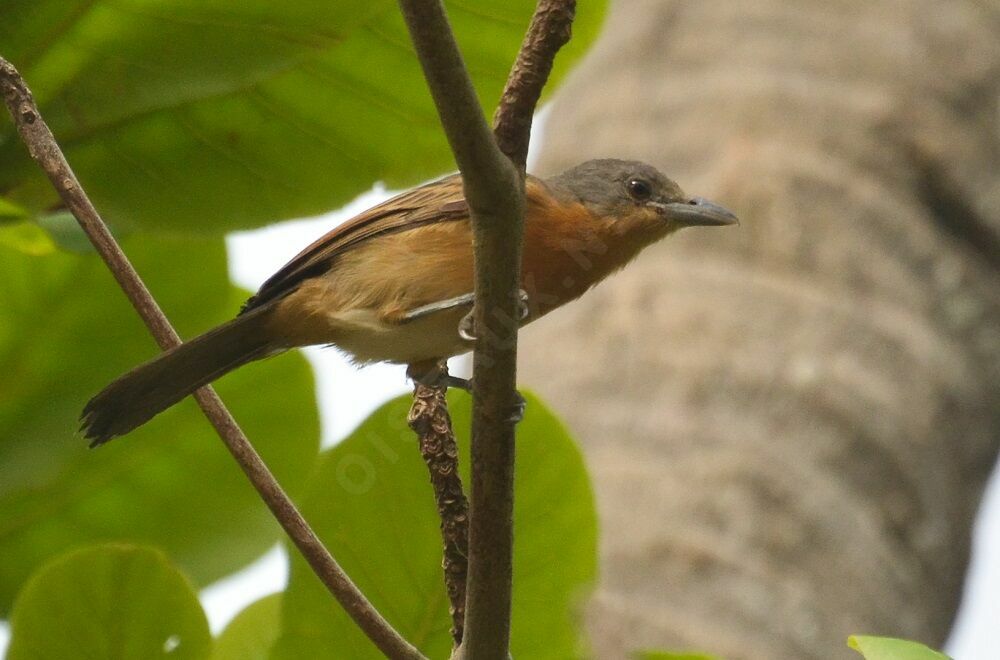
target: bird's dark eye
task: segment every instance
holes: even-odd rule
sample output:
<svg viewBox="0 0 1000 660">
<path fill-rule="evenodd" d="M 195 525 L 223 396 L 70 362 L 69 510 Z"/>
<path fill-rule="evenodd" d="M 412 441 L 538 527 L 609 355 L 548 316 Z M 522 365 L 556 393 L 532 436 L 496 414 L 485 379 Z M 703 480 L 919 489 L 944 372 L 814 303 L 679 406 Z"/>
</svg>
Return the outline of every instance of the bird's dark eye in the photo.
<svg viewBox="0 0 1000 660">
<path fill-rule="evenodd" d="M 652 193 L 652 187 L 650 183 L 643 179 L 633 178 L 626 181 L 626 188 L 630 196 L 637 201 L 643 201 L 648 199 Z"/>
</svg>

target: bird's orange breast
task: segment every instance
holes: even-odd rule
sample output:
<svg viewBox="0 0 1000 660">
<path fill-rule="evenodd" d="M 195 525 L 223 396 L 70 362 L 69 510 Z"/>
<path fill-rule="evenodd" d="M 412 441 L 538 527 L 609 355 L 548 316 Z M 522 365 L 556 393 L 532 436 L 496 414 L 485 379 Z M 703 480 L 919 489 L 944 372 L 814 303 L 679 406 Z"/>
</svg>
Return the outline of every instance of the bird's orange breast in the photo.
<svg viewBox="0 0 1000 660">
<path fill-rule="evenodd" d="M 529 186 L 522 268 L 523 287 L 528 294 L 533 308 L 533 316 L 543 314 L 578 297 L 607 276 L 625 265 L 650 241 L 640 232 L 628 231 L 628 220 L 597 215 L 581 203 L 561 201 Z"/>
</svg>

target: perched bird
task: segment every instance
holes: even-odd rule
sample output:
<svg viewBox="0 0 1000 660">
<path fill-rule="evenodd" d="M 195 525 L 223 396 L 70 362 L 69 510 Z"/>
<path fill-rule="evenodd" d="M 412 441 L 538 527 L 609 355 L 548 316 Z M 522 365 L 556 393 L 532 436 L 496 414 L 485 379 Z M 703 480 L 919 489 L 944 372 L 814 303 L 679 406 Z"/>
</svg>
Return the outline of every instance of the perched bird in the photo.
<svg viewBox="0 0 1000 660">
<path fill-rule="evenodd" d="M 474 303 L 472 230 L 460 176 L 452 175 L 409 191 L 367 210 L 309 245 L 263 284 L 236 318 L 162 354 L 115 380 L 87 404 L 82 413 L 82 429 L 93 447 L 132 430 L 192 392 L 244 364 L 302 345 L 333 345 L 347 352 L 357 363 L 390 362 L 410 365 L 410 374 L 418 377 L 430 365 L 473 348 L 473 338 L 458 328 Z M 523 325 L 576 298 L 635 257 L 640 250 L 680 228 L 697 225 L 731 225 L 738 221 L 730 211 L 703 199 L 685 195 L 677 184 L 646 163 L 621 160 L 590 160 L 548 179 L 527 177 L 521 293 L 526 304 Z"/>
</svg>

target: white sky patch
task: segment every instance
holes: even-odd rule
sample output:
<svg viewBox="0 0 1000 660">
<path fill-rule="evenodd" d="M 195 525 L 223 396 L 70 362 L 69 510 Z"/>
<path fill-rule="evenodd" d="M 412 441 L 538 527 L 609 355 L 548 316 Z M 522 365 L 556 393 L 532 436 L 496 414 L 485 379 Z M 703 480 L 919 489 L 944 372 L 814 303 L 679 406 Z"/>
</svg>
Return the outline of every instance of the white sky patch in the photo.
<svg viewBox="0 0 1000 660">
<path fill-rule="evenodd" d="M 248 605 L 270 594 L 285 590 L 288 580 L 288 558 L 284 546 L 279 543 L 255 561 L 241 570 L 220 580 L 205 588 L 200 594 L 200 599 L 205 610 L 212 633 L 217 636 L 233 618 Z"/>
<path fill-rule="evenodd" d="M 956 660 L 997 660 L 1000 656 L 1000 471 L 995 467 L 978 514 L 974 533 L 972 558 L 966 578 L 965 593 L 945 651 Z"/>
</svg>

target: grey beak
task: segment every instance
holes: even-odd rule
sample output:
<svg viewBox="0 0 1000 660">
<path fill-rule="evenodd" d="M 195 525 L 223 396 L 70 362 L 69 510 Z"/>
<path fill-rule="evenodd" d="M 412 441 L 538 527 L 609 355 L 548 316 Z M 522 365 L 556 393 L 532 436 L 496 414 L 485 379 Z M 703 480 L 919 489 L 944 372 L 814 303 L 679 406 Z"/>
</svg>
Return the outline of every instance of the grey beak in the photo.
<svg viewBox="0 0 1000 660">
<path fill-rule="evenodd" d="M 735 214 L 723 207 L 700 197 L 695 197 L 687 202 L 674 202 L 662 205 L 666 215 L 682 226 L 725 226 L 740 223 Z"/>
</svg>

